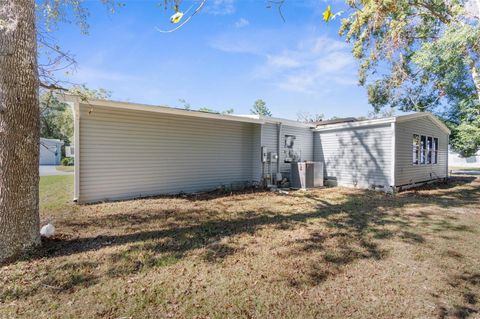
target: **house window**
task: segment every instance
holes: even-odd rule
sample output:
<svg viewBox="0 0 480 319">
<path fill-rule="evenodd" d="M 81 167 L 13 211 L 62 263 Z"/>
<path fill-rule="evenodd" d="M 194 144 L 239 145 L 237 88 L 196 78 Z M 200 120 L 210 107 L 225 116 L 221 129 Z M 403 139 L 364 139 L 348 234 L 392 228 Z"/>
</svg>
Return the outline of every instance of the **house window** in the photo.
<svg viewBox="0 0 480 319">
<path fill-rule="evenodd" d="M 428 137 L 427 140 L 427 164 L 432 164 L 432 157 L 433 141 L 432 137 Z"/>
<path fill-rule="evenodd" d="M 420 152 L 420 164 L 425 164 L 426 162 L 426 148 L 427 150 L 426 136 L 421 135 Z"/>
<path fill-rule="evenodd" d="M 414 165 L 418 165 L 419 163 L 420 145 L 420 136 L 416 134 L 413 134 L 412 154 L 412 162 Z"/>
<path fill-rule="evenodd" d="M 433 164 L 437 164 L 438 162 L 438 138 L 434 138 L 433 141 Z"/>
<path fill-rule="evenodd" d="M 425 136 L 423 135 L 413 134 L 412 155 L 412 161 L 413 165 L 426 164 L 438 164 L 438 138 Z"/>
</svg>

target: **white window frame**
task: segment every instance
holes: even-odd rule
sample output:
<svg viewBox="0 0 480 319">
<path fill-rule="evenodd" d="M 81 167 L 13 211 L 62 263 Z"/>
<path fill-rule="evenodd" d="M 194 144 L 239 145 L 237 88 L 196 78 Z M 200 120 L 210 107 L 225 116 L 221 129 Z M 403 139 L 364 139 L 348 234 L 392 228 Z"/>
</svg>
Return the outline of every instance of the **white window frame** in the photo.
<svg viewBox="0 0 480 319">
<path fill-rule="evenodd" d="M 439 138 L 434 136 L 425 135 L 416 133 L 412 133 L 412 165 L 417 166 L 438 165 Z M 415 136 L 419 136 L 419 143 L 417 151 L 417 158 L 418 162 L 416 164 L 414 161 L 414 150 L 416 146 L 414 145 L 413 140 Z"/>
<path fill-rule="evenodd" d="M 421 136 L 418 134 L 413 134 L 412 137 L 412 164 L 415 165 L 415 166 L 420 164 L 420 154 L 421 140 Z M 415 138 L 417 137 L 418 139 L 416 140 Z"/>
</svg>

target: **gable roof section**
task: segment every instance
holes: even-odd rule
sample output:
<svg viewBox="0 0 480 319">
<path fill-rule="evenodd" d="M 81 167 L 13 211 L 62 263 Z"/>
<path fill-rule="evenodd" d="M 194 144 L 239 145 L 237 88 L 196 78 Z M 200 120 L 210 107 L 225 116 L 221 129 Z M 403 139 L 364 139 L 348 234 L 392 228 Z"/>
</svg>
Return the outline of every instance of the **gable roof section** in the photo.
<svg viewBox="0 0 480 319">
<path fill-rule="evenodd" d="M 430 119 L 433 123 L 441 129 L 444 133 L 449 134 L 451 133 L 450 129 L 440 120 L 435 116 L 432 114 L 428 112 L 419 112 L 411 114 L 396 117 L 396 122 L 404 122 L 421 118 L 426 117 Z"/>
<path fill-rule="evenodd" d="M 367 120 L 353 122 L 333 124 L 322 125 L 317 127 L 314 131 L 326 131 L 338 129 L 342 129 L 362 127 L 372 126 L 385 124 L 397 122 L 405 122 L 427 117 L 446 134 L 450 134 L 450 131 L 447 126 L 436 117 L 432 114 L 428 112 L 418 112 L 411 114 L 398 116 L 379 119 Z"/>
</svg>

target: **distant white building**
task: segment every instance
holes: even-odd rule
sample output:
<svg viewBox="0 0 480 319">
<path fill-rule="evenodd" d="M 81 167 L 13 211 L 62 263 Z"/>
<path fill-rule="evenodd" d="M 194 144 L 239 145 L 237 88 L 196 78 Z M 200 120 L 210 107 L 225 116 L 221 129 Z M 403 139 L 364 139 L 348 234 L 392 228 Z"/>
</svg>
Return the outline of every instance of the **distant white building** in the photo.
<svg viewBox="0 0 480 319">
<path fill-rule="evenodd" d="M 74 146 L 65 146 L 65 156 L 67 157 L 71 157 L 73 158 L 75 154 L 74 150 Z"/>
<path fill-rule="evenodd" d="M 40 165 L 60 165 L 61 157 L 61 148 L 64 143 L 63 141 L 56 139 L 52 139 L 40 138 Z"/>
<path fill-rule="evenodd" d="M 455 152 L 449 147 L 448 160 L 449 166 L 466 167 L 476 167 L 480 168 L 480 151 L 477 152 L 476 155 L 468 157 L 463 157 L 459 154 Z"/>
</svg>

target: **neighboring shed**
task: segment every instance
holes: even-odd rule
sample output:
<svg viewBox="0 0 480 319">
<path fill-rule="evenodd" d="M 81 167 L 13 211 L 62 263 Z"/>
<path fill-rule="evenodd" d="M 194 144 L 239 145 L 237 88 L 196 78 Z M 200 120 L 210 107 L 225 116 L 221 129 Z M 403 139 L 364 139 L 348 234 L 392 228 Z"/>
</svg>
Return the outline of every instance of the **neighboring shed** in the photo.
<svg viewBox="0 0 480 319">
<path fill-rule="evenodd" d="M 430 113 L 416 113 L 412 114 L 381 119 L 369 120 L 318 126 L 314 134 L 314 160 L 325 162 L 325 174 L 330 181 L 338 185 L 368 188 L 400 189 L 433 180 L 446 178 L 448 174 L 448 163 L 447 152 L 449 129 Z"/>
<path fill-rule="evenodd" d="M 60 165 L 61 157 L 61 148 L 64 143 L 62 140 L 55 139 L 40 138 L 40 150 L 39 165 Z"/>
</svg>

